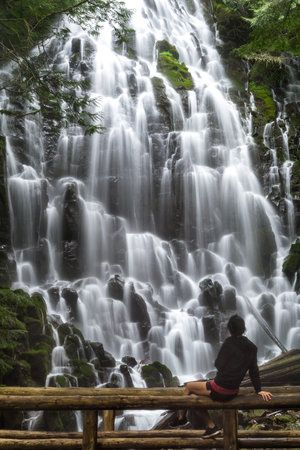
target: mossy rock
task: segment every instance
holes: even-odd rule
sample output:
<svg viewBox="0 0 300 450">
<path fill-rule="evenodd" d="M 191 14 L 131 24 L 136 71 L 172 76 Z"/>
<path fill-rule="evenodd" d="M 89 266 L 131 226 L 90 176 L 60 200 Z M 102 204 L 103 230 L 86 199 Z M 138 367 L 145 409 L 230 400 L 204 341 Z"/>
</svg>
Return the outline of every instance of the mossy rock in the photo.
<svg viewBox="0 0 300 450">
<path fill-rule="evenodd" d="M 47 376 L 51 368 L 51 348 L 37 348 L 28 351 L 23 354 L 23 358 L 29 363 L 31 370 L 31 375 L 32 379 L 36 381 L 40 386 L 44 385 Z"/>
<path fill-rule="evenodd" d="M 194 88 L 194 84 L 190 73 L 186 65 L 179 61 L 179 55 L 177 49 L 166 41 L 160 41 L 157 43 L 158 53 L 158 59 L 157 63 L 158 69 L 169 81 L 176 90 L 190 90 Z"/>
<path fill-rule="evenodd" d="M 142 366 L 142 376 L 146 382 L 148 387 L 167 387 L 178 386 L 179 383 L 177 377 L 173 377 L 171 370 L 167 366 L 163 364 L 158 361 L 154 361 L 153 363 L 146 365 Z"/>
<path fill-rule="evenodd" d="M 47 321 L 45 302 L 40 294 L 34 294 L 30 297 L 27 293 L 21 290 L 12 291 L 11 289 L 0 289 L 0 383 L 11 385 L 31 386 L 36 385 L 44 385 L 48 373 L 50 369 L 51 354 L 55 343 L 52 334 L 51 328 Z"/>
<path fill-rule="evenodd" d="M 82 387 L 86 387 L 95 386 L 96 384 L 96 379 L 94 371 L 92 365 L 86 362 L 78 360 L 71 360 L 70 363 L 73 369 L 73 375 L 77 378 L 78 382 L 78 386 Z"/>
<path fill-rule="evenodd" d="M 257 108 L 257 112 L 258 116 L 261 116 L 262 124 L 265 124 L 272 121 L 276 119 L 276 105 L 272 97 L 272 94 L 270 89 L 268 86 L 251 81 L 249 84 L 249 89 L 253 94 L 255 98 Z"/>
<path fill-rule="evenodd" d="M 81 341 L 84 342 L 84 338 L 80 330 L 73 325 L 72 325 L 68 323 L 65 323 L 58 326 L 57 330 L 59 338 L 60 344 L 63 345 L 67 336 L 73 335 L 73 334 L 78 336 Z"/>
<path fill-rule="evenodd" d="M 291 283 L 294 281 L 296 275 L 297 279 L 296 280 L 296 291 L 300 293 L 300 239 L 297 239 L 297 241 L 291 245 L 291 247 L 288 255 L 285 259 L 283 265 L 282 270 L 285 274 Z"/>
<path fill-rule="evenodd" d="M 256 83 L 265 85 L 271 89 L 279 88 L 283 84 L 285 84 L 288 80 L 288 75 L 287 70 L 285 66 L 278 63 L 272 63 L 264 61 L 255 61 L 251 66 L 249 77 L 250 81 L 252 81 Z"/>
</svg>

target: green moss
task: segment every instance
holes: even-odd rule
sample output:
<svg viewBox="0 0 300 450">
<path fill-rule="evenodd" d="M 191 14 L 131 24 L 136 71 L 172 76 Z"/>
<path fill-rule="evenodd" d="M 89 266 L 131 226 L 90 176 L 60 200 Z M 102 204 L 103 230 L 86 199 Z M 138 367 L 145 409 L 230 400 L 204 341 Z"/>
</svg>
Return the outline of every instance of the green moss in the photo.
<svg viewBox="0 0 300 450">
<path fill-rule="evenodd" d="M 178 379 L 172 375 L 172 373 L 168 367 L 158 361 L 154 361 L 152 364 L 146 365 L 142 367 L 142 376 L 146 382 L 148 387 L 167 387 L 178 386 Z"/>
<path fill-rule="evenodd" d="M 262 116 L 264 123 L 270 122 L 276 118 L 276 105 L 272 97 L 272 94 L 270 88 L 262 84 L 259 84 L 253 81 L 249 82 L 249 89 L 253 94 L 255 98 L 257 106 L 259 112 Z"/>
<path fill-rule="evenodd" d="M 75 360 L 69 361 L 73 369 L 73 375 L 77 378 L 79 386 L 84 387 L 95 385 L 96 382 L 94 370 L 91 364 L 89 364 L 83 361 L 79 360 Z"/>
<path fill-rule="evenodd" d="M 191 74 L 185 64 L 179 61 L 179 55 L 177 49 L 166 41 L 159 41 L 157 45 L 158 51 L 158 70 L 167 77 L 170 82 L 175 89 L 180 90 L 188 90 L 193 89 L 194 86 Z"/>
<path fill-rule="evenodd" d="M 0 290 L 0 383 L 20 385 L 44 385 L 45 379 L 50 369 L 50 361 L 52 349 L 55 344 L 52 336 L 51 329 L 47 323 L 46 310 L 46 306 L 43 299 L 39 294 L 34 294 L 31 298 L 28 294 L 21 290 L 14 291 L 5 288 Z"/>
<path fill-rule="evenodd" d="M 299 291 L 300 285 L 299 287 L 300 259 L 300 241 L 298 238 L 297 241 L 291 245 L 290 251 L 288 256 L 285 259 L 283 265 L 282 270 L 285 274 L 291 283 L 292 281 L 293 283 L 296 273 L 297 275 L 296 290 Z M 297 161 L 299 168 L 298 176 L 300 177 L 300 162 Z"/>
</svg>

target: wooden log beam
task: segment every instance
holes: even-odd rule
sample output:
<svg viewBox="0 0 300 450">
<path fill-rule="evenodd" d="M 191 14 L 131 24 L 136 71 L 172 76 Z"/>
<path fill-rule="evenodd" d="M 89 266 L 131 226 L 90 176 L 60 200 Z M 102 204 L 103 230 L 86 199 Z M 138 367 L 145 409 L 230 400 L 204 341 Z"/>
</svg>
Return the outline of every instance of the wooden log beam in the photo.
<svg viewBox="0 0 300 450">
<path fill-rule="evenodd" d="M 109 431 L 114 431 L 115 425 L 115 411 L 113 410 L 105 410 L 102 412 L 103 424 L 102 428 L 104 432 Z"/>
<path fill-rule="evenodd" d="M 98 413 L 97 411 L 84 411 L 83 416 L 83 431 L 82 446 L 82 450 L 96 450 L 97 440 Z"/>
<path fill-rule="evenodd" d="M 96 450 L 105 449 L 113 449 L 120 448 L 125 449 L 162 448 L 224 448 L 224 440 L 221 438 L 210 439 L 192 438 L 184 438 L 175 437 L 171 438 L 118 438 L 104 439 L 97 443 Z M 0 450 L 48 450 L 81 450 L 82 446 L 82 441 L 78 439 L 37 439 L 33 440 L 15 439 L 0 439 Z M 272 438 L 239 438 L 238 441 L 239 448 L 247 449 L 260 448 L 300 448 L 300 437 L 295 438 L 291 437 L 286 438 L 280 437 Z"/>
<path fill-rule="evenodd" d="M 204 430 L 181 429 L 170 429 L 168 430 L 155 430 L 145 431 L 141 430 L 135 431 L 116 431 L 98 432 L 97 435 L 98 439 L 122 437 L 123 438 L 136 438 L 167 437 L 200 438 L 204 432 Z M 73 439 L 75 440 L 82 439 L 84 433 L 78 432 L 54 432 L 38 431 L 16 430 L 0 430 L 0 438 L 11 439 L 20 439 L 24 440 L 37 439 Z M 272 437 L 270 438 L 291 437 L 300 438 L 300 430 L 238 430 L 238 438 L 263 438 Z"/>
<path fill-rule="evenodd" d="M 244 438 L 238 440 L 239 448 L 245 449 L 262 448 L 269 448 L 271 449 L 276 448 L 280 448 L 284 449 L 289 448 L 295 448 L 300 449 L 300 438 L 294 438 L 290 437 L 291 438 L 260 438 L 250 439 Z"/>
<path fill-rule="evenodd" d="M 147 409 L 151 410 L 160 409 L 179 409 L 190 408 L 223 409 L 240 409 L 244 410 L 251 409 L 298 408 L 300 404 L 300 392 L 291 394 L 277 394 L 268 402 L 263 401 L 258 395 L 240 395 L 229 402 L 222 402 L 212 401 L 209 397 L 192 396 L 148 396 L 144 397 L 136 396 L 103 396 L 99 398 L 92 396 L 38 396 L 34 397 L 24 396 L 0 395 L 0 410 L 73 410 L 99 410 L 112 409 L 116 410 L 131 409 Z"/>
<path fill-rule="evenodd" d="M 182 387 L 174 388 L 80 388 L 76 387 L 60 388 L 54 388 L 50 387 L 44 388 L 18 387 L 0 387 L 0 396 L 4 395 L 23 396 L 72 396 L 76 395 L 83 396 L 107 396 L 111 395 L 116 396 L 120 395 L 133 396 L 142 396 L 140 397 L 149 396 L 183 396 L 184 392 Z M 300 385 L 298 386 L 268 387 L 264 386 L 265 390 L 271 390 L 273 394 L 296 393 L 300 393 Z M 251 387 L 242 387 L 240 390 L 240 395 L 245 395 L 254 393 L 254 389 Z"/>
<path fill-rule="evenodd" d="M 223 419 L 224 441 L 224 450 L 238 450 L 238 442 L 237 431 L 238 427 L 237 416 L 237 411 L 235 410 L 224 410 L 223 413 Z"/>
</svg>

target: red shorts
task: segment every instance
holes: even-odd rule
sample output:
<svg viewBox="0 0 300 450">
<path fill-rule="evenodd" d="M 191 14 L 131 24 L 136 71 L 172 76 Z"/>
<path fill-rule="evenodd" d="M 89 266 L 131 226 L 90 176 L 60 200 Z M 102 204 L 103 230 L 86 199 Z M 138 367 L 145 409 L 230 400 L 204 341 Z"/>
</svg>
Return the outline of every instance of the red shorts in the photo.
<svg viewBox="0 0 300 450">
<path fill-rule="evenodd" d="M 212 400 L 219 401 L 228 401 L 236 397 L 239 391 L 239 389 L 227 389 L 220 386 L 213 380 L 206 382 L 206 387 L 209 392 L 210 390 L 210 396 Z"/>
</svg>

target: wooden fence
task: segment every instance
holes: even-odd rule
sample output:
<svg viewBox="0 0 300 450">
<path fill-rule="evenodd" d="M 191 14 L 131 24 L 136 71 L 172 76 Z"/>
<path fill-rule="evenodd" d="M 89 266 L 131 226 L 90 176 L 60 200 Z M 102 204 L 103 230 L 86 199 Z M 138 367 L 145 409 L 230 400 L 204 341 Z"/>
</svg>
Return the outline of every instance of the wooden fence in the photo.
<svg viewBox="0 0 300 450">
<path fill-rule="evenodd" d="M 83 433 L 62 433 L 34 431 L 0 430 L 0 449 L 10 449 L 19 450 L 32 449 L 41 450 L 65 449 L 74 450 L 119 449 L 206 448 L 222 448 L 228 450 L 232 450 L 244 448 L 300 448 L 300 430 L 282 431 L 238 431 L 237 410 L 266 409 L 300 409 L 300 387 L 295 387 L 269 388 L 273 394 L 273 399 L 269 402 L 265 402 L 249 388 L 242 388 L 239 395 L 231 401 L 225 403 L 212 401 L 209 397 L 183 396 L 183 389 L 177 388 L 163 388 L 141 389 L 137 388 L 117 389 L 69 388 L 32 388 L 6 387 L 0 388 L 0 410 L 83 410 Z M 133 409 L 170 409 L 174 410 L 183 408 L 218 409 L 223 411 L 223 436 L 214 438 L 202 439 L 203 431 L 195 430 L 182 430 L 114 431 L 115 414 L 116 410 Z M 102 412 L 103 420 L 102 432 L 98 431 L 98 412 Z"/>
</svg>

